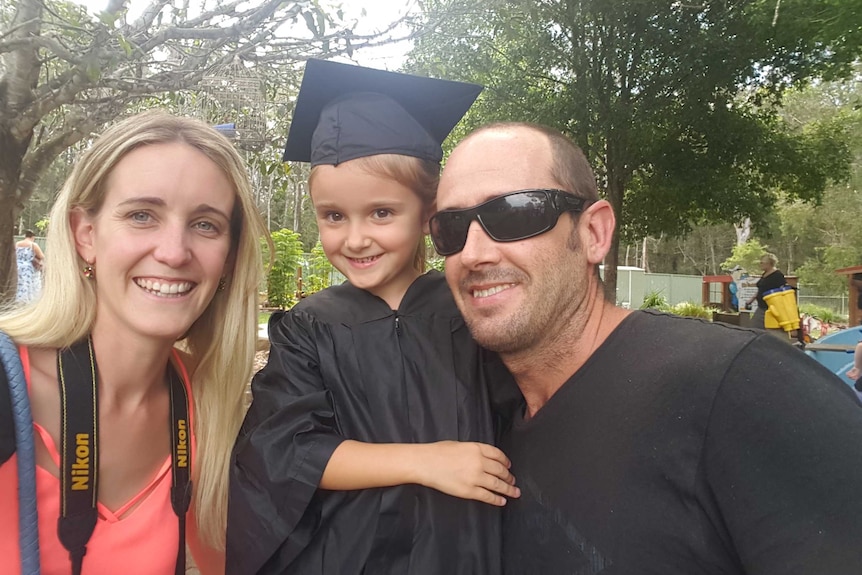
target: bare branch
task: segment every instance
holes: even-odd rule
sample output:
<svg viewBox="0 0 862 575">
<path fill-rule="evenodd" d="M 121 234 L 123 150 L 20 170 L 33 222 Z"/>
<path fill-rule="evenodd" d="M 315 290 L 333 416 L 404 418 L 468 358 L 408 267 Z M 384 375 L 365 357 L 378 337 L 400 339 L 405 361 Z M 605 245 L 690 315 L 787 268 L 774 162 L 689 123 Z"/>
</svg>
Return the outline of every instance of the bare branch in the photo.
<svg viewBox="0 0 862 575">
<path fill-rule="evenodd" d="M 76 55 L 55 39 L 42 35 L 44 36 L 31 36 L 14 38 L 6 41 L 0 41 L 0 53 L 9 53 L 15 51 L 22 50 L 33 51 L 31 50 L 45 49 L 71 64 L 76 65 L 80 62 L 80 55 Z"/>
</svg>

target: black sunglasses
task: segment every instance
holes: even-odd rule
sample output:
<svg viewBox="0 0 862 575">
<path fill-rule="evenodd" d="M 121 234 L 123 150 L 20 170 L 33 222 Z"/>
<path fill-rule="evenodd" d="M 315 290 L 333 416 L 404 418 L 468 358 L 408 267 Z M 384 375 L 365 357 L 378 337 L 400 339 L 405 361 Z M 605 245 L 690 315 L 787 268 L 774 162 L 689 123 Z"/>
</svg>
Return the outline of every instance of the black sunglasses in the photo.
<svg viewBox="0 0 862 575">
<path fill-rule="evenodd" d="M 441 256 L 448 256 L 460 252 L 464 248 L 469 228 L 473 219 L 477 220 L 489 237 L 498 242 L 513 242 L 533 237 L 553 229 L 562 213 L 567 212 L 581 213 L 592 201 L 555 189 L 532 189 L 512 192 L 492 199 L 471 208 L 443 210 L 434 215 L 430 221 L 431 237 L 436 250 Z"/>
</svg>

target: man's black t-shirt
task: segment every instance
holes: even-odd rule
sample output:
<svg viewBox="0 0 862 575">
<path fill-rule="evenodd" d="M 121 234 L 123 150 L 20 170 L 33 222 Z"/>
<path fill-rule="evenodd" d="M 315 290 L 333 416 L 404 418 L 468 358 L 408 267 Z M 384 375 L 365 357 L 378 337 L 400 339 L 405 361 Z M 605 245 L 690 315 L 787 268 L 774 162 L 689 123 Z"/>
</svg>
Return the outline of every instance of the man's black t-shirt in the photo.
<svg viewBox="0 0 862 575">
<path fill-rule="evenodd" d="M 504 510 L 504 570 L 511 575 L 699 575 L 703 574 L 852 575 L 862 574 L 862 410 L 849 387 L 813 360 L 772 336 L 729 326 L 645 312 L 632 313 L 530 421 L 517 416 L 502 445 L 523 495 L 508 502 Z"/>
</svg>

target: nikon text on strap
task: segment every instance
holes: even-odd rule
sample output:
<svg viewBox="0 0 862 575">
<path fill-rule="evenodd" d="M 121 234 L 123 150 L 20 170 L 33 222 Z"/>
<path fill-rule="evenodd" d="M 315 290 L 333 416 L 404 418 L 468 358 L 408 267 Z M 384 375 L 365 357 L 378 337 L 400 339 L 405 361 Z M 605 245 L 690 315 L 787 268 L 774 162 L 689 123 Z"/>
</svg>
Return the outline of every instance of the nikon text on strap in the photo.
<svg viewBox="0 0 862 575">
<path fill-rule="evenodd" d="M 175 570 L 175 575 L 185 575 L 185 537 L 186 515 L 191 501 L 191 431 L 189 427 L 188 407 L 189 401 L 186 388 L 174 369 L 169 365 L 168 372 L 170 387 L 171 434 L 172 440 L 171 450 L 172 456 L 172 478 L 171 499 L 172 507 L 178 518 L 179 530 L 179 540 L 178 555 Z"/>
<path fill-rule="evenodd" d="M 87 338 L 58 352 L 58 376 L 61 405 L 61 506 L 58 524 L 58 537 L 70 555 L 73 575 L 81 575 L 86 546 L 94 530 L 97 520 L 99 452 L 98 411 L 98 372 L 91 339 Z M 185 516 L 189 506 L 191 493 L 191 458 L 187 392 L 183 383 L 172 367 L 168 365 L 167 376 L 170 386 L 170 409 L 172 476 L 171 505 L 179 520 L 179 543 L 175 574 L 182 575 L 185 570 Z"/>
</svg>

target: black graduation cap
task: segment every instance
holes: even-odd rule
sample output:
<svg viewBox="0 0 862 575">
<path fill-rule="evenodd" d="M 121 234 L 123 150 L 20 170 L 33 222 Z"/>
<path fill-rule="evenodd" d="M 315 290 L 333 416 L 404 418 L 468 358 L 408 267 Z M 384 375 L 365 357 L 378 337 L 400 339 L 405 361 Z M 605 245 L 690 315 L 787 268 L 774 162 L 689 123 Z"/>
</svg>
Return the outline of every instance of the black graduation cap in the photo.
<svg viewBox="0 0 862 575">
<path fill-rule="evenodd" d="M 322 164 L 334 165 L 361 157 L 387 153 L 406 155 L 437 162 L 442 159 L 441 143 L 467 111 L 484 87 L 474 84 L 436 79 L 386 71 L 328 61 L 311 59 L 307 62 L 282 160 L 311 162 L 312 166 Z"/>
</svg>

